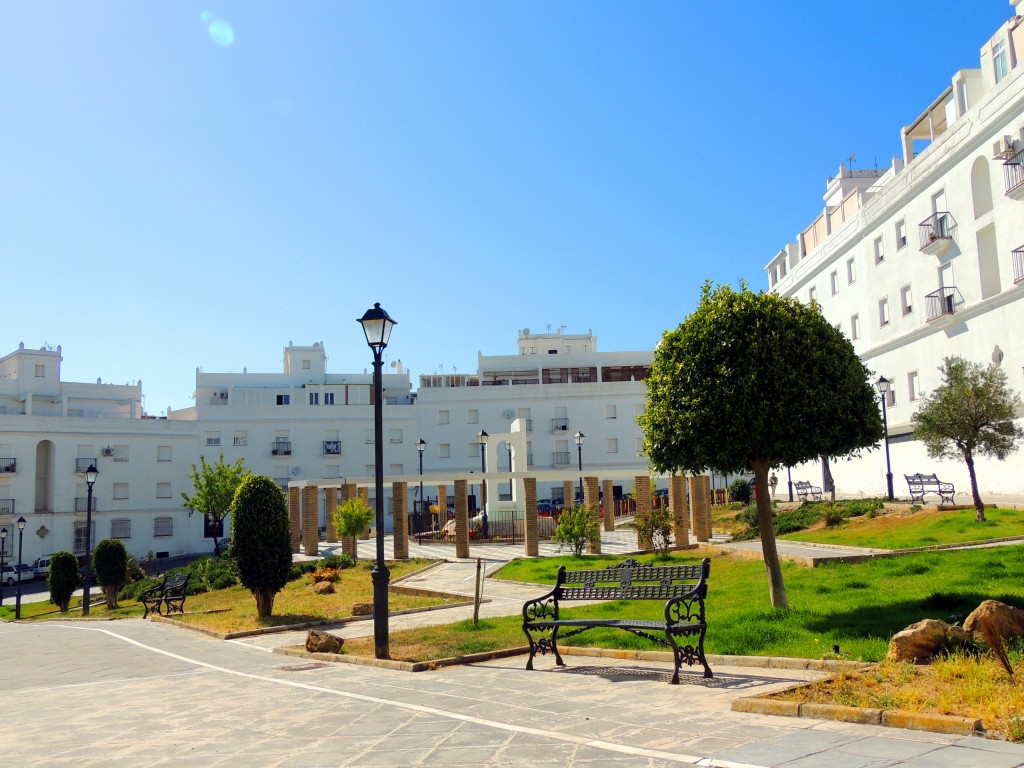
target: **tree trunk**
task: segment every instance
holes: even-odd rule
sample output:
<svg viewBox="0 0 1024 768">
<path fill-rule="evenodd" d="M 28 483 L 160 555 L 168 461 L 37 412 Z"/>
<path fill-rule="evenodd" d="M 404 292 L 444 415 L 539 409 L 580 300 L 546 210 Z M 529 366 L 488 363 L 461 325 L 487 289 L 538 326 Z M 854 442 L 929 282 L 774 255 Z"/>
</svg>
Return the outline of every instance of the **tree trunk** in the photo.
<svg viewBox="0 0 1024 768">
<path fill-rule="evenodd" d="M 350 556 L 354 560 L 358 560 L 357 547 L 357 538 L 354 536 L 342 536 L 342 552 Z"/>
<path fill-rule="evenodd" d="M 982 501 L 978 490 L 974 463 L 972 455 L 969 453 L 965 455 L 965 460 L 968 468 L 971 484 L 971 488 L 973 499 L 973 503 L 976 510 L 976 522 L 986 522 L 986 518 L 984 510 L 984 505 Z"/>
<path fill-rule="evenodd" d="M 754 461 L 755 488 L 757 498 L 758 524 L 764 560 L 769 581 L 770 598 L 773 608 L 789 609 L 788 601 L 777 551 L 768 482 L 769 464 L 764 460 Z"/>
<path fill-rule="evenodd" d="M 115 609 L 119 607 L 117 601 L 117 596 L 119 589 L 117 585 L 105 585 L 101 588 L 103 589 L 107 609 Z"/>
<path fill-rule="evenodd" d="M 271 616 L 274 602 L 276 596 L 276 592 L 266 591 L 256 592 L 258 591 L 252 591 L 256 601 L 258 617 L 262 618 Z"/>
</svg>

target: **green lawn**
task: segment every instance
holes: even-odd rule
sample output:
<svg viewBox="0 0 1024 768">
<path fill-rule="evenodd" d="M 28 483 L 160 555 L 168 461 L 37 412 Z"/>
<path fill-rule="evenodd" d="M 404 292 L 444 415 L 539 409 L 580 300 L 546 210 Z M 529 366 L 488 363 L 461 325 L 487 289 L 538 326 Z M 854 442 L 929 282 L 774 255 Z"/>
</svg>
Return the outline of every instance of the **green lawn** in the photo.
<svg viewBox="0 0 1024 768">
<path fill-rule="evenodd" d="M 836 526 L 793 532 L 780 537 L 784 539 L 820 543 L 890 549 L 912 548 L 1018 536 L 1024 536 L 1024 509 L 996 509 L 986 510 L 987 523 L 975 522 L 976 511 L 972 509 L 951 511 L 923 510 L 880 514 L 872 518 L 864 516 L 848 518 Z"/>
</svg>

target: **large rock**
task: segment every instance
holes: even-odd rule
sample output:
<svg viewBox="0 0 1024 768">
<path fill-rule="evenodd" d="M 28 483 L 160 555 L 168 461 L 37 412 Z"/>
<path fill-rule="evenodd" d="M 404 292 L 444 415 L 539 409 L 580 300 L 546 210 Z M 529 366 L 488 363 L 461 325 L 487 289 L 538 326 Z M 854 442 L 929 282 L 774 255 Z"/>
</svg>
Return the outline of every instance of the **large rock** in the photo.
<svg viewBox="0 0 1024 768">
<path fill-rule="evenodd" d="M 926 662 L 934 655 L 948 649 L 969 644 L 970 638 L 966 631 L 959 627 L 950 625 L 940 620 L 925 619 L 906 628 L 892 637 L 886 659 L 895 662 L 910 661 L 916 663 Z"/>
<path fill-rule="evenodd" d="M 309 629 L 305 645 L 307 651 L 313 653 L 330 653 L 335 654 L 340 653 L 344 643 L 344 639 L 325 632 Z"/>
<path fill-rule="evenodd" d="M 982 623 L 989 623 L 1004 640 L 1013 638 L 1024 637 L 1024 610 L 993 600 L 985 600 L 967 618 L 964 623 L 964 629 L 969 633 L 973 634 L 978 631 Z"/>
<path fill-rule="evenodd" d="M 358 603 L 353 605 L 352 610 L 352 616 L 373 615 L 373 603 Z"/>
<path fill-rule="evenodd" d="M 330 582 L 324 581 L 322 582 L 317 582 L 313 584 L 313 592 L 316 594 L 331 594 L 335 592 L 334 585 Z"/>
</svg>

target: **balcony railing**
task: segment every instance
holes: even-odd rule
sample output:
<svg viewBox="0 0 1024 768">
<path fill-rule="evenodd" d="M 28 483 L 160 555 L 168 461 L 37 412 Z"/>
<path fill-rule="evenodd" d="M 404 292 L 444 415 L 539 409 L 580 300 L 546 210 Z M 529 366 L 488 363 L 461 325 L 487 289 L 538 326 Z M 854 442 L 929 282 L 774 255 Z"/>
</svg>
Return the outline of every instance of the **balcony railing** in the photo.
<svg viewBox="0 0 1024 768">
<path fill-rule="evenodd" d="M 16 473 L 16 458 L 0 458 L 0 473 Z"/>
<path fill-rule="evenodd" d="M 937 212 L 919 224 L 920 242 L 920 250 L 931 255 L 942 255 L 950 249 L 956 233 L 956 223 L 951 214 L 947 212 Z"/>
<path fill-rule="evenodd" d="M 1024 148 L 1021 151 L 1010 157 L 1004 162 L 1005 195 L 1017 200 L 1024 199 Z"/>
<path fill-rule="evenodd" d="M 1011 251 L 1014 280 L 1015 284 L 1024 281 L 1024 245 Z"/>
<path fill-rule="evenodd" d="M 323 454 L 328 455 L 340 455 L 341 453 L 340 441 L 323 441 Z"/>
<path fill-rule="evenodd" d="M 291 441 L 275 441 L 272 445 L 272 455 L 279 456 L 287 456 L 292 454 Z"/>
<path fill-rule="evenodd" d="M 15 499 L 0 499 L 0 515 L 6 515 L 13 516 L 15 513 Z"/>
<path fill-rule="evenodd" d="M 77 458 L 75 466 L 75 472 L 79 474 L 85 473 L 90 466 L 96 464 L 96 458 Z"/>
<path fill-rule="evenodd" d="M 553 418 L 551 422 L 553 432 L 560 432 L 568 430 L 569 422 L 568 418 Z"/>
<path fill-rule="evenodd" d="M 945 316 L 951 316 L 961 309 L 964 302 L 962 295 L 955 286 L 941 288 L 925 296 L 926 308 L 926 317 L 929 322 Z"/>
<path fill-rule="evenodd" d="M 559 466 L 568 465 L 570 453 L 567 451 L 563 452 L 553 452 L 552 457 L 552 462 L 554 466 Z"/>
<path fill-rule="evenodd" d="M 526 424 L 526 432 L 529 432 L 528 433 L 533 431 L 533 420 L 531 419 L 527 419 L 525 420 Z"/>
<path fill-rule="evenodd" d="M 88 496 L 84 497 L 76 497 L 74 501 L 74 511 L 77 513 L 85 513 L 89 510 L 87 509 L 88 501 Z M 92 511 L 95 513 L 98 509 L 97 497 L 94 495 L 92 499 Z"/>
</svg>

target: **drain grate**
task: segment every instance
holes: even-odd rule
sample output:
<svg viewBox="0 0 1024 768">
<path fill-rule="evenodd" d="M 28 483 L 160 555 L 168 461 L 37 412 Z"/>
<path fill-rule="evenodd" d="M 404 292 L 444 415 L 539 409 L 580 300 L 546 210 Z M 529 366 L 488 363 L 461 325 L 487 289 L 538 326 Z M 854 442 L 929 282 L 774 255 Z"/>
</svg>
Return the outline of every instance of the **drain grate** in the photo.
<svg viewBox="0 0 1024 768">
<path fill-rule="evenodd" d="M 295 672 L 304 671 L 327 667 L 328 664 L 320 662 L 312 662 L 308 663 L 275 667 L 275 669 L 282 671 Z"/>
</svg>

